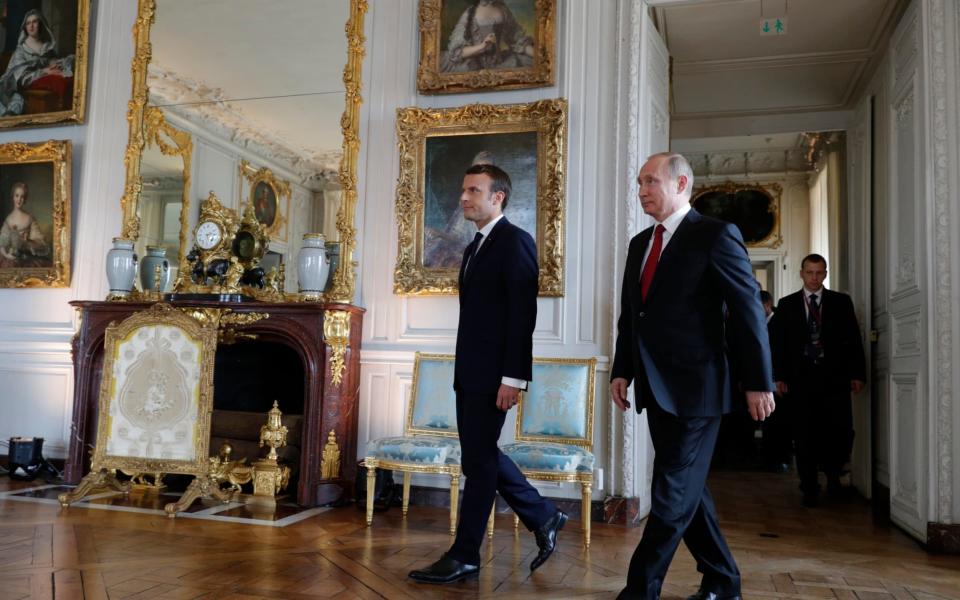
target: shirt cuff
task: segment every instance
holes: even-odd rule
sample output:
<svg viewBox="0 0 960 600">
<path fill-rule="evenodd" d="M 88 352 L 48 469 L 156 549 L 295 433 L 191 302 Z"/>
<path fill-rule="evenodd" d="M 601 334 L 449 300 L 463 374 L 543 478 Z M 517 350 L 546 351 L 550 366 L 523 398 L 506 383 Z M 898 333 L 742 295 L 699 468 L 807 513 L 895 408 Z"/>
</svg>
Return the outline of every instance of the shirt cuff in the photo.
<svg viewBox="0 0 960 600">
<path fill-rule="evenodd" d="M 528 382 L 524 380 L 503 376 L 501 382 L 506 385 L 523 390 L 527 389 Z"/>
</svg>

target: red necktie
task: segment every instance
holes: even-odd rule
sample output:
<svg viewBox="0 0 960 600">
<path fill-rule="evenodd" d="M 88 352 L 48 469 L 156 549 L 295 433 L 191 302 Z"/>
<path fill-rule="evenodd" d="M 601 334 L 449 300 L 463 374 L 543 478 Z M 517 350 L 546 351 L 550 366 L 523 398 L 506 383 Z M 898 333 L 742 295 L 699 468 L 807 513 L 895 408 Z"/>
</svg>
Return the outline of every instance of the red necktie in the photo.
<svg viewBox="0 0 960 600">
<path fill-rule="evenodd" d="M 663 233 L 666 229 L 662 224 L 658 224 L 655 229 L 653 243 L 649 255 L 645 264 L 640 278 L 642 298 L 645 302 L 647 294 L 655 273 L 661 252 L 663 239 Z"/>
</svg>

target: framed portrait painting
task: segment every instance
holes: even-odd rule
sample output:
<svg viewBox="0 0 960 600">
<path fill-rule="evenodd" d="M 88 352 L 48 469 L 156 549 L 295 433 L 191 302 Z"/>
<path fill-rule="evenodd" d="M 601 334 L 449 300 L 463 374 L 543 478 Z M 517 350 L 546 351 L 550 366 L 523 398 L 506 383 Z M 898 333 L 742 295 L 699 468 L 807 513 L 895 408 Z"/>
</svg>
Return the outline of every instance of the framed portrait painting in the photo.
<svg viewBox="0 0 960 600">
<path fill-rule="evenodd" d="M 3 33 L 0 40 L 0 129 L 67 122 L 82 123 L 84 118 L 89 30 L 90 0 L 62 0 L 58 2 L 41 2 L 37 0 L 7 0 L 0 3 L 0 27 Z"/>
<path fill-rule="evenodd" d="M 245 161 L 241 161 L 240 170 L 248 182 L 250 191 L 249 201 L 253 208 L 256 218 L 266 229 L 267 235 L 274 241 L 285 242 L 287 237 L 287 218 L 291 193 L 291 189 L 288 182 L 278 179 L 270 168 L 264 167 L 257 170 L 252 167 Z"/>
<path fill-rule="evenodd" d="M 553 86 L 555 75 L 555 40 L 556 0 L 421 0 L 419 17 L 420 35 L 420 60 L 417 82 L 419 93 L 432 94 Z"/>
<path fill-rule="evenodd" d="M 455 294 L 462 253 L 476 232 L 475 226 L 464 218 L 460 202 L 464 172 L 473 164 L 486 163 L 500 167 L 511 176 L 512 192 L 505 214 L 510 221 L 531 234 L 537 244 L 540 270 L 539 296 L 563 296 L 564 169 L 566 142 L 566 101 L 557 99 L 518 105 L 473 105 L 450 109 L 403 108 L 398 110 L 397 126 L 400 143 L 400 176 L 397 187 L 396 208 L 399 232 L 399 248 L 394 280 L 394 293 L 408 295 L 434 295 Z"/>
<path fill-rule="evenodd" d="M 0 229 L 0 287 L 7 288 L 31 287 L 68 287 L 70 279 L 71 167 L 71 141 L 52 140 L 38 145 L 15 143 L 0 144 L 0 213 L 3 219 Z"/>
</svg>

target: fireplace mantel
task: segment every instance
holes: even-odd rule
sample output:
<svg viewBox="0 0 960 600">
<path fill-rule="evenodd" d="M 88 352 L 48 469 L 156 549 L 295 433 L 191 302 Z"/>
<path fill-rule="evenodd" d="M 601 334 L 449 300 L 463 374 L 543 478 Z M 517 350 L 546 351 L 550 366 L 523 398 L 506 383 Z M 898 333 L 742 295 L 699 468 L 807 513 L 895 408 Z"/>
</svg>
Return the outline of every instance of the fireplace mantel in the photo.
<svg viewBox="0 0 960 600">
<path fill-rule="evenodd" d="M 170 302 L 177 308 L 210 308 L 229 309 L 233 314 L 260 313 L 269 316 L 246 325 L 235 327 L 237 332 L 256 335 L 256 340 L 285 344 L 296 352 L 303 363 L 304 383 L 302 444 L 297 502 L 307 507 L 351 497 L 355 477 L 358 416 L 359 362 L 363 308 L 343 304 L 187 301 Z M 74 397 L 71 434 L 64 477 L 68 483 L 77 483 L 89 468 L 89 450 L 95 444 L 98 401 L 104 354 L 104 333 L 111 322 L 120 322 L 135 312 L 149 308 L 150 302 L 130 302 L 76 301 L 70 303 L 80 312 L 81 323 L 72 343 L 74 374 Z M 340 451 L 340 471 L 322 478 L 321 461 L 330 430 L 335 432 Z M 342 356 L 342 368 L 336 351 L 337 340 L 324 338 L 324 319 L 331 323 L 339 316 L 337 331 L 344 335 L 344 324 L 349 324 L 348 340 Z"/>
</svg>

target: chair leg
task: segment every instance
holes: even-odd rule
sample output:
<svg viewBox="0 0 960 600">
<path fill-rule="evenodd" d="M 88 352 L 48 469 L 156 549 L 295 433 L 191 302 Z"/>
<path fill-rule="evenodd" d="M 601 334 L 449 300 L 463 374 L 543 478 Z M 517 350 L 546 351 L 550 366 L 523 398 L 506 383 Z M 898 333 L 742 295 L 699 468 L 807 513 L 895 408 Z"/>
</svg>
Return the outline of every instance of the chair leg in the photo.
<svg viewBox="0 0 960 600">
<path fill-rule="evenodd" d="M 367 470 L 366 505 L 366 523 L 368 527 L 372 524 L 374 503 L 376 477 L 377 461 L 368 459 L 364 463 Z"/>
<path fill-rule="evenodd" d="M 459 490 L 460 472 L 451 473 L 450 504 L 450 526 L 449 531 L 450 535 L 456 535 Z"/>
<path fill-rule="evenodd" d="M 582 516 L 582 522 L 584 541 L 584 546 L 589 549 L 591 540 L 591 499 L 592 481 L 581 481 L 582 499 L 582 504 L 581 508 Z"/>
<path fill-rule="evenodd" d="M 515 533 L 516 534 L 519 530 L 519 516 L 515 513 L 513 517 L 513 525 Z"/>
<path fill-rule="evenodd" d="M 494 518 L 496 513 L 496 500 L 495 500 L 490 513 L 487 526 L 487 537 L 492 540 L 494 533 L 494 528 L 495 522 Z"/>
<path fill-rule="evenodd" d="M 412 476 L 412 472 L 404 472 L 402 496 L 402 516 L 406 517 L 408 512 L 411 480 Z"/>
</svg>

